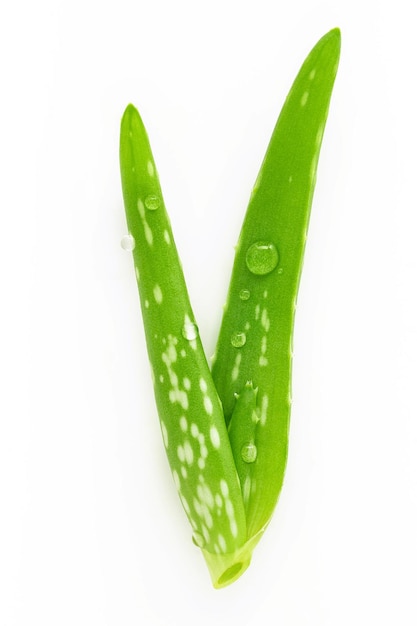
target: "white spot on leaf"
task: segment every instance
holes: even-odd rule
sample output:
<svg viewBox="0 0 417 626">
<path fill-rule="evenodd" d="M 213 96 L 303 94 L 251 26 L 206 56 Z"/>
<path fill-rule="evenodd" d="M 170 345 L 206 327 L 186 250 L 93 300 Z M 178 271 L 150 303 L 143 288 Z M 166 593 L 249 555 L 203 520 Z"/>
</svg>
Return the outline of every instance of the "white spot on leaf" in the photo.
<svg viewBox="0 0 417 626">
<path fill-rule="evenodd" d="M 177 455 L 182 464 L 185 460 L 185 454 L 183 446 L 179 445 L 177 448 Z"/>
<path fill-rule="evenodd" d="M 225 553 L 227 548 L 226 543 L 226 541 L 223 535 L 219 534 L 218 537 L 218 542 L 220 549 L 223 553 Z"/>
<path fill-rule="evenodd" d="M 208 396 L 205 396 L 204 399 L 204 408 L 208 415 L 212 415 L 213 411 L 213 407 L 212 402 Z"/>
<path fill-rule="evenodd" d="M 180 491 L 181 486 L 180 484 L 180 480 L 178 474 L 176 470 L 173 470 L 172 474 L 174 481 L 175 484 L 178 491 Z"/>
<path fill-rule="evenodd" d="M 261 320 L 261 324 L 267 333 L 268 332 L 270 328 L 270 321 L 268 316 L 268 312 L 266 308 L 265 307 L 262 311 Z"/>
<path fill-rule="evenodd" d="M 245 479 L 243 487 L 243 494 L 242 492 L 244 504 L 247 504 L 249 500 L 251 489 L 251 479 L 248 475 Z"/>
<path fill-rule="evenodd" d="M 264 425 L 266 422 L 267 416 L 267 412 L 269 400 L 267 394 L 262 397 L 261 405 L 260 420 L 260 425 Z"/>
<path fill-rule="evenodd" d="M 229 489 L 227 483 L 224 479 L 221 479 L 220 482 L 220 489 L 222 494 L 225 498 L 228 497 L 229 493 Z"/>
<path fill-rule="evenodd" d="M 162 291 L 159 285 L 157 284 L 156 284 L 153 290 L 153 294 L 156 302 L 158 303 L 156 304 L 161 304 L 163 300 L 163 296 Z"/>
<path fill-rule="evenodd" d="M 180 494 L 180 498 L 184 509 L 189 516 L 190 513 L 190 508 L 186 499 L 182 494 Z M 186 474 L 186 472 L 185 468 L 182 468 L 182 470 L 184 469 Z M 183 477 L 186 478 L 186 477 L 187 476 Z"/>
<path fill-rule="evenodd" d="M 145 208 L 144 204 L 141 199 L 138 199 L 137 205 L 139 214 L 144 228 L 145 238 L 148 244 L 151 246 L 153 245 L 153 235 L 148 223 L 146 219 L 146 215 Z"/>
<path fill-rule="evenodd" d="M 153 163 L 150 161 L 148 161 L 147 165 L 147 169 L 148 173 L 150 176 L 154 176 L 155 171 L 154 168 Z"/>
<path fill-rule="evenodd" d="M 168 434 L 167 429 L 164 422 L 162 420 L 161 422 L 161 429 L 164 445 L 166 449 L 168 448 L 169 444 Z"/>
<path fill-rule="evenodd" d="M 192 447 L 189 441 L 187 439 L 184 444 L 184 451 L 185 459 L 188 465 L 192 465 L 194 459 L 194 455 Z"/>
<path fill-rule="evenodd" d="M 242 359 L 242 352 L 238 352 L 236 356 L 234 365 L 231 374 L 232 381 L 236 381 L 238 379 L 239 373 L 240 364 Z"/>
<path fill-rule="evenodd" d="M 212 444 L 215 449 L 218 449 L 220 446 L 220 436 L 218 431 L 216 427 L 211 425 L 210 430 L 210 439 Z"/>
</svg>

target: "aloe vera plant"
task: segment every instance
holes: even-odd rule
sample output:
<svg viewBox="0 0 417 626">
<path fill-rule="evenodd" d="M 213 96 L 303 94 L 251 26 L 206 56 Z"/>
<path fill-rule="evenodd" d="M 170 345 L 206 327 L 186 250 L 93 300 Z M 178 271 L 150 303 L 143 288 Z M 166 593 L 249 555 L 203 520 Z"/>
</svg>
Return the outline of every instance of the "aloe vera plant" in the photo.
<svg viewBox="0 0 417 626">
<path fill-rule="evenodd" d="M 139 114 L 132 104 L 127 107 L 121 122 L 120 158 L 123 193 L 129 233 L 122 242 L 123 247 L 132 250 L 162 435 L 175 485 L 193 530 L 193 540 L 201 549 L 208 565 L 214 587 L 219 588 L 234 582 L 249 566 L 253 550 L 270 520 L 281 489 L 287 459 L 294 313 L 319 154 L 340 52 L 340 31 L 334 28 L 316 44 L 299 71 L 280 114 L 252 193 L 236 249 L 231 281 L 212 369 L 207 363 L 192 310 L 148 138 Z"/>
</svg>

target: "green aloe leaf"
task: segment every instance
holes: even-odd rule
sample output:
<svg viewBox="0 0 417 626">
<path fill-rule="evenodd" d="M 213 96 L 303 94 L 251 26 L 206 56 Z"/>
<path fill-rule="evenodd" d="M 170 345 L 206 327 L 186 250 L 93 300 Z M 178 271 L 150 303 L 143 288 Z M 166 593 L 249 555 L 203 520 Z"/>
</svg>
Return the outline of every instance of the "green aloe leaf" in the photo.
<svg viewBox="0 0 417 626">
<path fill-rule="evenodd" d="M 235 553 L 246 542 L 246 520 L 241 493 L 220 401 L 211 376 L 189 300 L 182 269 L 162 195 L 156 168 L 145 129 L 137 110 L 130 104 L 124 114 L 121 125 L 120 156 L 123 193 L 129 232 L 127 243 L 132 250 L 141 303 L 148 353 L 153 375 L 154 389 L 163 438 L 174 481 L 192 528 L 195 543 L 212 555 L 212 570 L 218 555 Z M 216 570 L 216 580 L 225 574 Z M 220 570 L 224 567 L 224 558 Z"/>
<path fill-rule="evenodd" d="M 340 33 L 336 28 L 320 40 L 304 63 L 284 105 L 252 194 L 237 248 L 228 298 L 211 374 L 200 340 L 147 135 L 139 113 L 132 104 L 127 107 L 121 123 L 120 156 L 122 186 L 129 234 L 123 239 L 122 246 L 132 251 L 140 298 L 148 352 L 162 434 L 175 485 L 192 528 L 194 542 L 202 549 L 215 587 L 222 587 L 236 580 L 249 565 L 252 553 L 272 514 L 281 488 L 287 456 L 290 403 L 291 347 L 295 304 L 320 147 L 340 51 Z"/>
<path fill-rule="evenodd" d="M 252 193 L 237 247 L 227 302 L 222 322 L 212 373 L 224 410 L 226 421 L 231 424 L 231 429 L 247 428 L 246 421 L 252 423 L 253 407 L 236 423 L 235 412 L 242 413 L 235 395 L 241 393 L 248 381 L 257 389 L 256 410 L 259 421 L 251 438 L 246 441 L 238 441 L 238 446 L 255 445 L 257 457 L 239 472 L 247 511 L 248 536 L 253 536 L 263 529 L 270 519 L 282 485 L 287 457 L 291 393 L 292 340 L 295 308 L 320 149 L 340 52 L 340 32 L 335 28 L 322 38 L 307 57 L 294 82 L 278 120 Z M 241 454 L 241 449 L 234 449 L 235 458 Z"/>
</svg>

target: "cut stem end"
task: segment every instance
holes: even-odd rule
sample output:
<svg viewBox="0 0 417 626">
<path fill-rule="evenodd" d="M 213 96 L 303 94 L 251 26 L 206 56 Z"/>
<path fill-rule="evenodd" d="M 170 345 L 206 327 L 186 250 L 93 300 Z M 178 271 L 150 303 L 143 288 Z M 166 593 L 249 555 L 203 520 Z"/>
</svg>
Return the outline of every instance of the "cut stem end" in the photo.
<svg viewBox="0 0 417 626">
<path fill-rule="evenodd" d="M 223 554 L 214 554 L 202 549 L 202 551 L 208 567 L 214 588 L 219 589 L 228 586 L 237 580 L 246 570 L 249 566 L 251 561 L 253 551 L 264 531 L 264 528 L 233 553 Z"/>
</svg>

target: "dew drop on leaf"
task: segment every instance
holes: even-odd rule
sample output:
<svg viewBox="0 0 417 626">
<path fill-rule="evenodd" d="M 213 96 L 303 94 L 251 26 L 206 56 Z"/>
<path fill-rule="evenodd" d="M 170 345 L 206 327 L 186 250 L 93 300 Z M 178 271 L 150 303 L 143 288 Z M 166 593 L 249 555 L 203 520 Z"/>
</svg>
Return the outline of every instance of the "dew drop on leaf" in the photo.
<svg viewBox="0 0 417 626">
<path fill-rule="evenodd" d="M 247 289 L 242 289 L 239 294 L 239 298 L 243 301 L 245 301 L 249 299 L 250 297 L 250 291 Z"/>
<path fill-rule="evenodd" d="M 257 448 L 255 444 L 251 442 L 248 443 L 243 445 L 241 449 L 241 454 L 242 458 L 245 463 L 252 463 L 256 460 L 257 456 Z"/>
<path fill-rule="evenodd" d="M 186 322 L 183 327 L 182 330 L 182 334 L 184 338 L 190 341 L 194 340 L 198 337 L 199 331 L 197 325 L 192 322 Z"/>
<path fill-rule="evenodd" d="M 260 241 L 251 245 L 248 249 L 246 255 L 246 264 L 251 273 L 258 275 L 265 275 L 273 271 L 277 265 L 279 260 L 279 256 L 276 246 L 271 242 L 266 242 Z"/>
<path fill-rule="evenodd" d="M 158 196 L 154 195 L 150 195 L 146 197 L 145 201 L 145 205 L 147 209 L 153 211 L 153 210 L 157 210 L 160 206 L 160 199 Z"/>
<path fill-rule="evenodd" d="M 242 347 L 245 345 L 246 341 L 246 334 L 243 332 L 239 331 L 234 333 L 233 333 L 231 337 L 231 342 L 233 346 L 237 348 Z"/>
<path fill-rule="evenodd" d="M 135 247 L 135 241 L 134 237 L 130 234 L 129 234 L 122 236 L 121 243 L 121 247 L 126 251 L 132 251 Z"/>
</svg>

